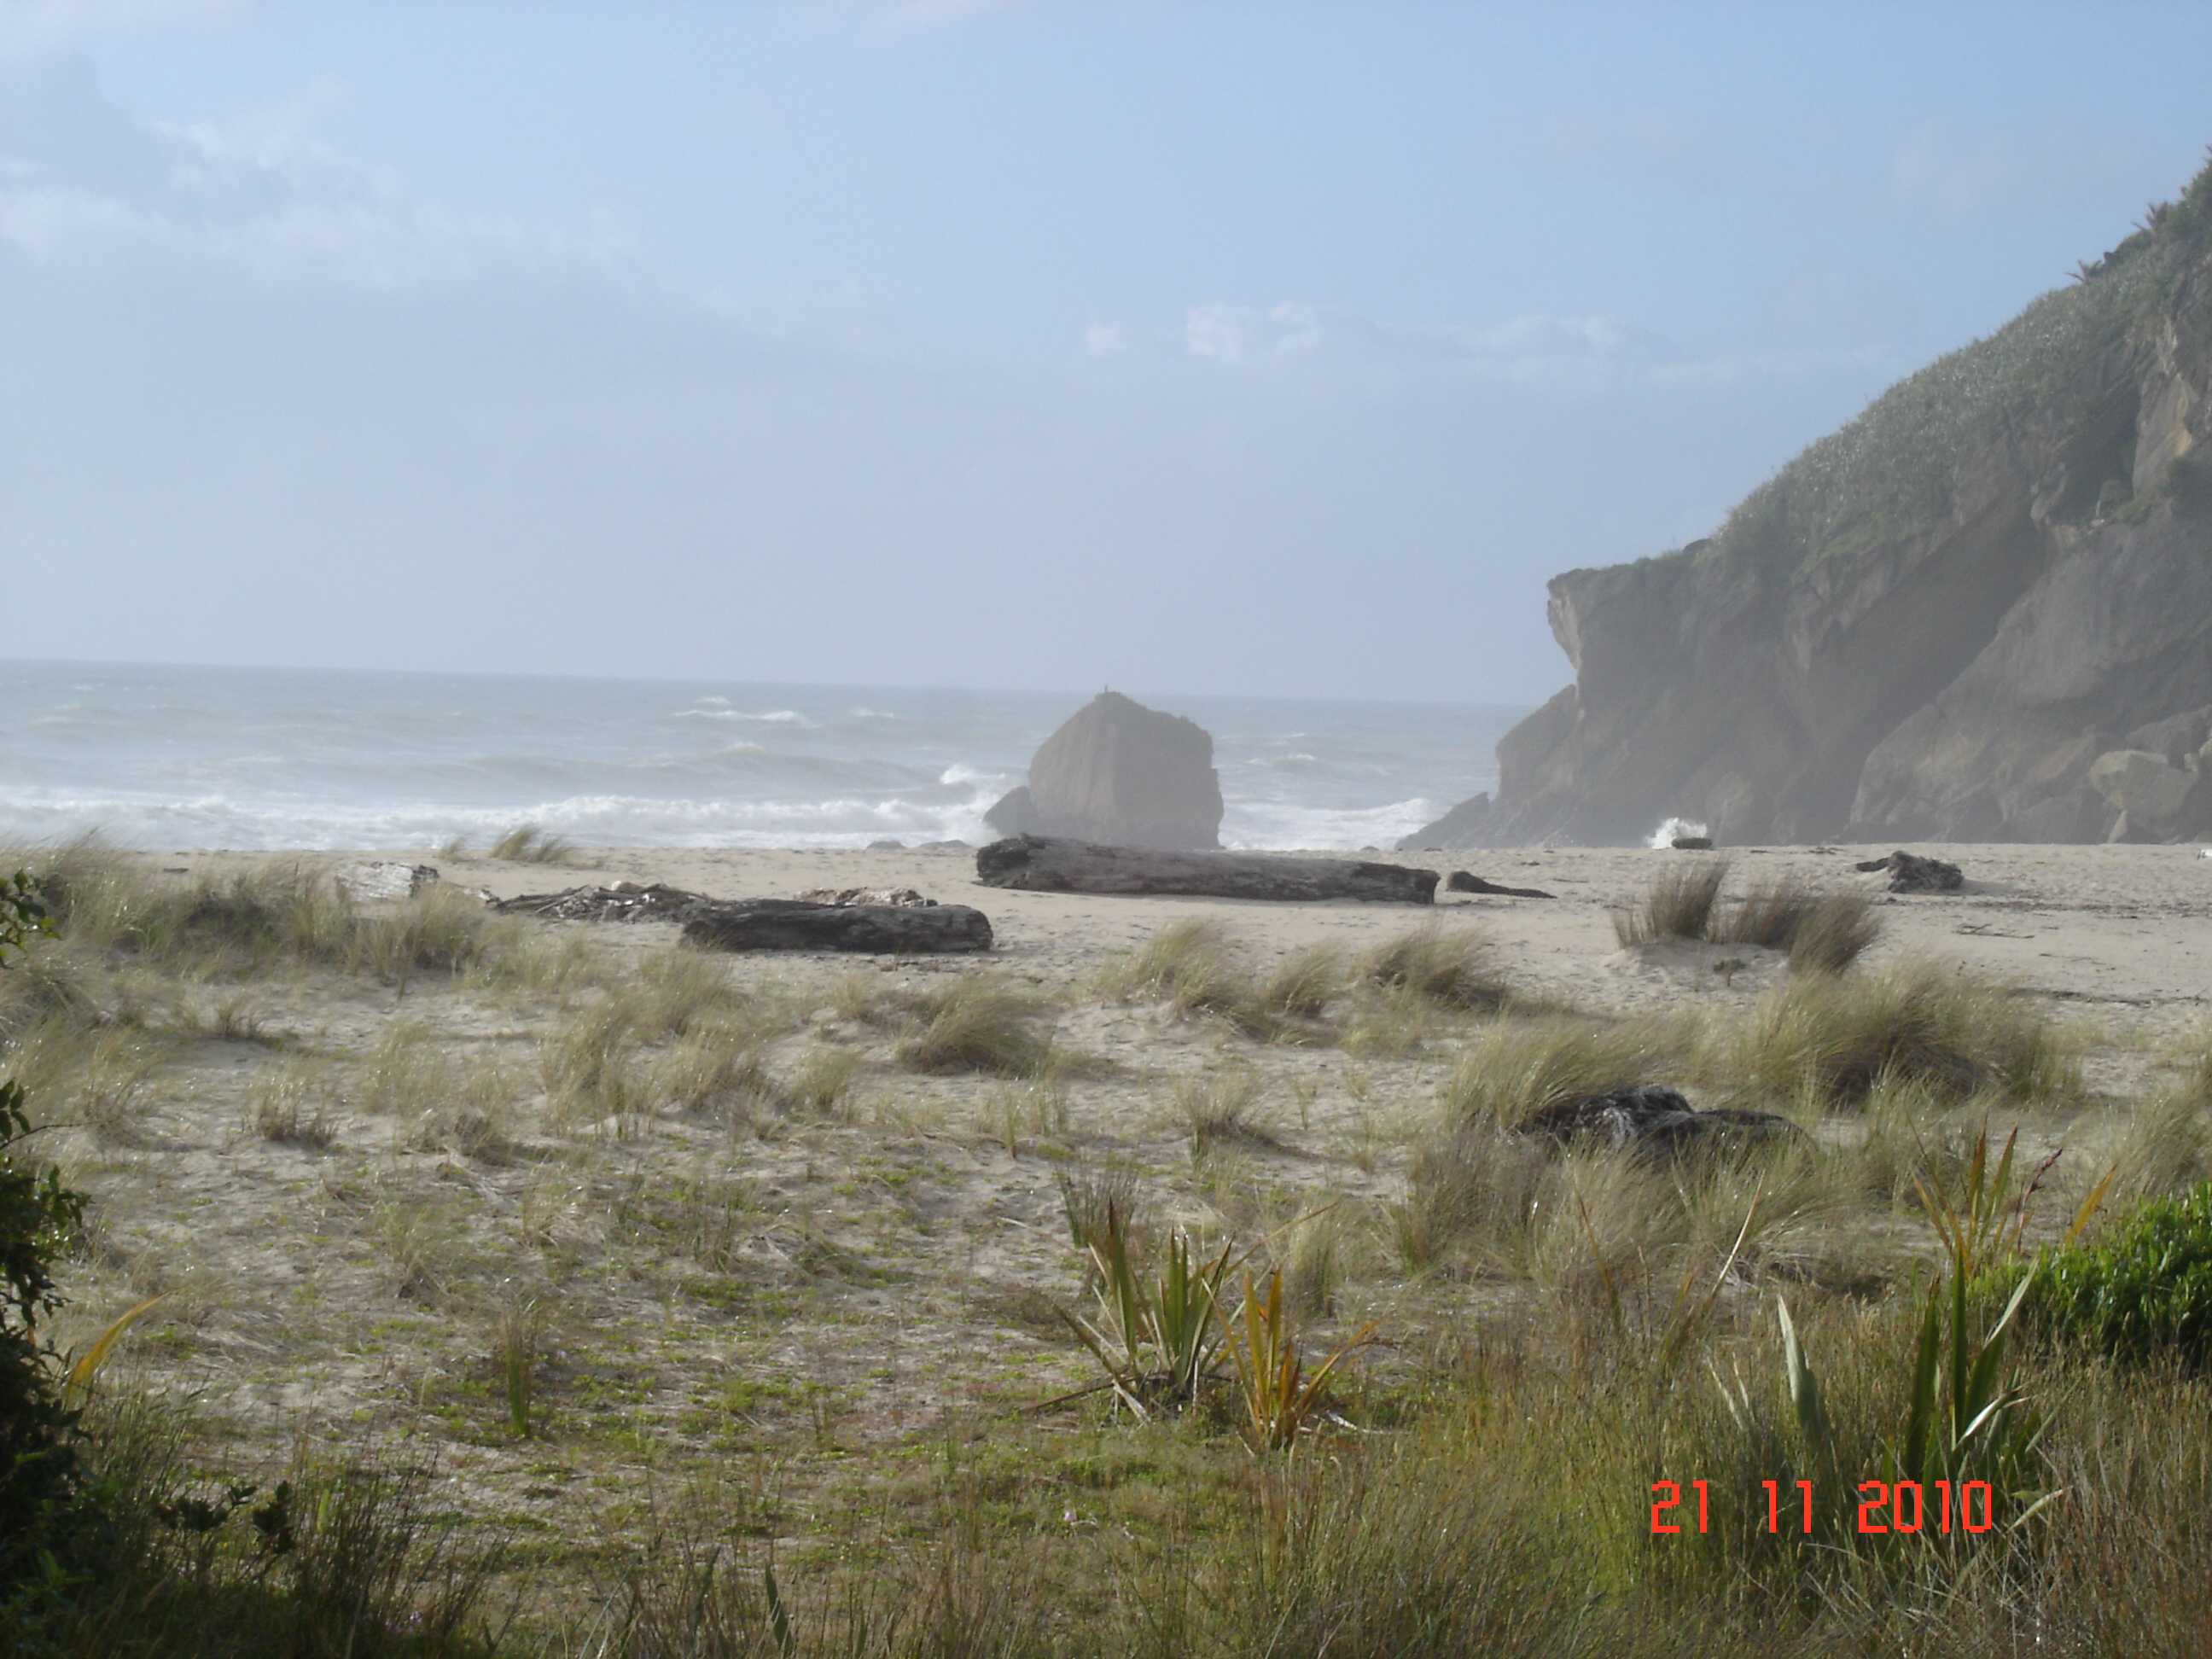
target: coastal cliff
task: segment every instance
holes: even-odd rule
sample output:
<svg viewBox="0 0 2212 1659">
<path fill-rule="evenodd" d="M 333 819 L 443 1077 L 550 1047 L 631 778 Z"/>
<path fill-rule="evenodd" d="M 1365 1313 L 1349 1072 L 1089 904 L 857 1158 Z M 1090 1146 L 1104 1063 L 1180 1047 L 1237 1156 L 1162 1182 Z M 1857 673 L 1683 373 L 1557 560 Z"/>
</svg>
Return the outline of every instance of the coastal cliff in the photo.
<svg viewBox="0 0 2212 1659">
<path fill-rule="evenodd" d="M 1550 582 L 1549 623 L 1574 670 L 1573 682 L 1499 743 L 1499 789 L 1480 832 L 1486 843 L 1637 842 L 1669 815 L 1705 820 L 1724 842 L 1907 839 L 2051 841 L 2166 840 L 2212 830 L 2212 167 L 2125 241 L 2002 329 L 1903 381 L 1746 498 L 1711 538 L 1628 566 L 1570 571 Z"/>
</svg>

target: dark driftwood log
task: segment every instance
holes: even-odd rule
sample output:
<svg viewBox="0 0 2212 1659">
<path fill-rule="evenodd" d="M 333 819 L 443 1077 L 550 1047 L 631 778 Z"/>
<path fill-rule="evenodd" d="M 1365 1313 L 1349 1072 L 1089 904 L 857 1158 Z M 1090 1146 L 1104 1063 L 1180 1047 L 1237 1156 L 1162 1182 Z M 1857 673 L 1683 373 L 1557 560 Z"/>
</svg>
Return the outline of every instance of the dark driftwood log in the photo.
<svg viewBox="0 0 2212 1659">
<path fill-rule="evenodd" d="M 1021 834 L 989 844 L 976 852 L 977 878 L 985 885 L 1020 890 L 1198 896 L 1293 902 L 1340 899 L 1432 904 L 1437 872 L 1385 863 L 1199 851 L 1182 852 L 1106 845 Z"/>
<path fill-rule="evenodd" d="M 1454 871 L 1446 881 L 1447 890 L 1486 895 L 1549 899 L 1555 896 L 1541 890 L 1514 887 L 1493 883 L 1465 871 Z"/>
<path fill-rule="evenodd" d="M 702 901 L 684 912 L 683 938 L 688 944 L 729 951 L 788 950 L 835 951 L 901 954 L 981 951 L 992 948 L 993 933 L 986 915 L 971 907 L 940 904 L 930 906 L 834 905 L 794 900 L 753 899 L 732 901 Z"/>
<path fill-rule="evenodd" d="M 1889 890 L 1895 892 L 1926 892 L 1958 890 L 1964 884 L 1960 866 L 1939 860 L 1911 854 L 1900 849 L 1883 858 L 1856 863 L 1853 867 L 1861 872 L 1889 872 Z"/>
<path fill-rule="evenodd" d="M 1784 1140 L 1807 1141 L 1805 1133 L 1787 1119 L 1769 1113 L 1726 1109 L 1698 1111 L 1677 1091 L 1662 1085 L 1643 1085 L 1569 1100 L 1541 1109 L 1516 1126 L 1520 1134 L 1545 1137 L 1561 1147 L 1588 1139 L 1647 1155 L 1674 1155 L 1696 1151 L 1740 1153 L 1758 1146 Z"/>
</svg>

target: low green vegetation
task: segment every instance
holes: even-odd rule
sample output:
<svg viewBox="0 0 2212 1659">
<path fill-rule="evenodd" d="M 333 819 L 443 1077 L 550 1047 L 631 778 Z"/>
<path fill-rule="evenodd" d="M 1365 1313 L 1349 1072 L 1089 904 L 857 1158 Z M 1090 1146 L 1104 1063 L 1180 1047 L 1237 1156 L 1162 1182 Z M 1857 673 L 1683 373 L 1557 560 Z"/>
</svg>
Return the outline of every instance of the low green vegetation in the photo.
<svg viewBox="0 0 2212 1659">
<path fill-rule="evenodd" d="M 2150 1201 L 2092 1240 L 2049 1249 L 2040 1258 L 2023 1314 L 2027 1328 L 2057 1340 L 2079 1342 L 2106 1356 L 2132 1362 L 2176 1364 L 2198 1371 L 2212 1362 L 2212 1182 L 2173 1197 Z"/>
</svg>

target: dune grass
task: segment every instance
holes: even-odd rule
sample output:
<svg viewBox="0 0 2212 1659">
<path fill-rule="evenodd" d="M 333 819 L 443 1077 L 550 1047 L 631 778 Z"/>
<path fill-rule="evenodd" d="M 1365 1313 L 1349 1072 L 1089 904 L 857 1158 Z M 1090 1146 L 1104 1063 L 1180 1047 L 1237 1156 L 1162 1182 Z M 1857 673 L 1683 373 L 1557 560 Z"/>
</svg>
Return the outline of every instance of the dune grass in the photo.
<svg viewBox="0 0 2212 1659">
<path fill-rule="evenodd" d="M 1754 883 L 1735 903 L 1723 903 L 1721 895 L 1731 870 L 1726 860 L 1700 859 L 1666 866 L 1655 876 L 1642 899 L 1612 913 L 1616 941 L 1625 948 L 1670 939 L 1723 945 L 1742 945 L 1787 953 L 1792 970 L 1841 973 L 1879 941 L 1881 920 L 1870 896 L 1856 890 L 1827 891 L 1798 874 L 1770 877 Z"/>
<path fill-rule="evenodd" d="M 1587 1095 L 1661 1081 L 1683 1074 L 1695 1044 L 1696 1030 L 1680 1021 L 1648 1018 L 1610 1023 L 1567 1016 L 1552 1015 L 1500 1023 L 1490 1028 L 1468 1047 L 1439 1092 L 1447 1121 L 1465 1125 L 1513 1127 L 1547 1108 Z"/>
<path fill-rule="evenodd" d="M 1443 1009 L 1468 1012 L 1494 1012 L 1507 1005 L 1510 994 L 1486 940 L 1471 930 L 1428 926 L 1401 935 L 1376 948 L 1362 959 L 1359 970 L 1368 981 L 1389 989 L 1402 989 Z"/>
<path fill-rule="evenodd" d="M 1624 948 L 1666 939 L 1706 939 L 1716 904 L 1730 870 L 1725 860 L 1692 857 L 1663 865 L 1640 899 L 1612 913 L 1616 941 Z"/>
<path fill-rule="evenodd" d="M 1260 1006 L 1274 1014 L 1310 1021 L 1321 1019 L 1344 990 L 1348 974 L 1340 949 L 1324 944 L 1303 947 L 1284 958 L 1261 985 L 1258 995 Z"/>
<path fill-rule="evenodd" d="M 1275 1149 L 1281 1145 L 1260 1103 L 1265 1085 L 1260 1076 L 1248 1066 L 1237 1065 L 1176 1079 L 1171 1086 L 1171 1114 L 1187 1139 L 1192 1158 L 1201 1159 L 1222 1146 Z"/>
<path fill-rule="evenodd" d="M 578 850 L 567 838 L 544 831 L 537 824 L 525 823 L 507 830 L 493 842 L 484 855 L 494 860 L 542 865 L 567 866 L 579 862 Z"/>
<path fill-rule="evenodd" d="M 1045 1010 L 1041 1000 L 987 973 L 961 974 L 949 984 L 919 994 L 912 1000 L 914 1014 L 894 1050 L 897 1063 L 921 1073 L 982 1072 L 1005 1076 L 1030 1076 L 1044 1066 L 1054 1054 L 1049 1035 L 1037 1029 Z"/>
<path fill-rule="evenodd" d="M 1729 1033 L 1711 1060 L 1738 1091 L 1751 1091 L 1778 1100 L 1806 1096 L 1832 1108 L 1860 1104 L 1885 1083 L 1917 1085 L 1949 1104 L 1989 1091 L 2011 1097 L 2063 1101 L 2078 1097 L 2083 1087 L 2077 1058 L 2057 1027 L 2004 988 L 1937 962 L 1909 959 L 1870 975 L 1796 977 L 1765 995 L 1742 1025 Z"/>
</svg>

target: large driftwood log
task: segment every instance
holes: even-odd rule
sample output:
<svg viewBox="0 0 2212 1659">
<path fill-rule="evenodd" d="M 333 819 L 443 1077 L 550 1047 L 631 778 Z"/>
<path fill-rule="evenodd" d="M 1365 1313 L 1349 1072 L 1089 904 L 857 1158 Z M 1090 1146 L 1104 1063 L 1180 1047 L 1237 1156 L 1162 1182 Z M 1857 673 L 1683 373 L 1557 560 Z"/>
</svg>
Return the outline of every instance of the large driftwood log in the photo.
<svg viewBox="0 0 2212 1659">
<path fill-rule="evenodd" d="M 985 885 L 1020 890 L 1198 896 L 1293 902 L 1347 898 L 1431 905 L 1437 872 L 1385 863 L 1196 851 L 1189 853 L 1107 845 L 1021 834 L 989 844 L 976 852 L 977 878 Z"/>
<path fill-rule="evenodd" d="M 971 907 L 942 904 L 925 906 L 819 903 L 795 900 L 700 901 L 684 911 L 683 938 L 688 944 L 729 951 L 809 950 L 907 954 L 976 951 L 991 949 L 994 933 L 986 915 Z"/>
</svg>

